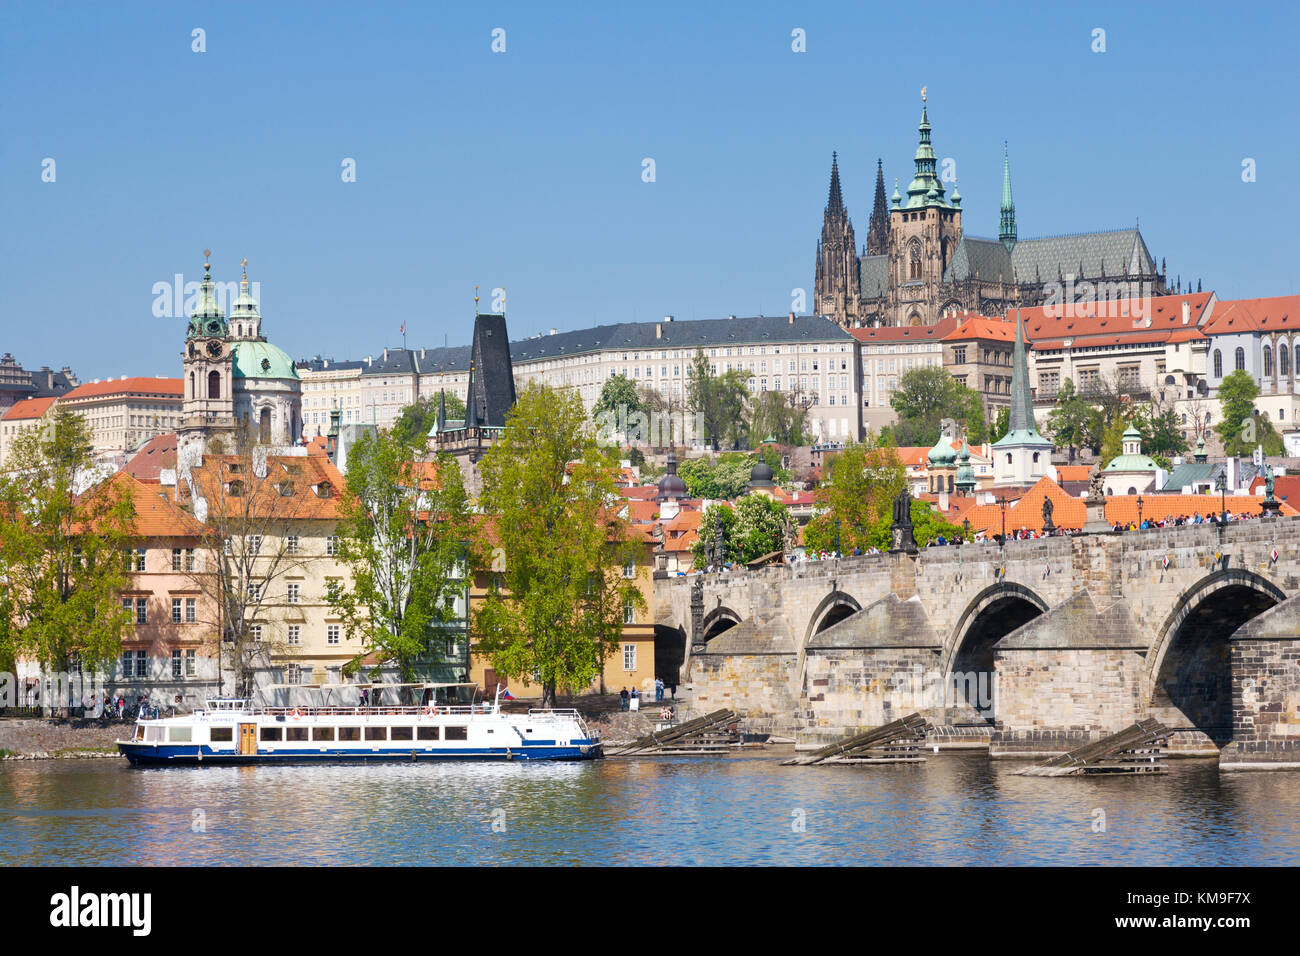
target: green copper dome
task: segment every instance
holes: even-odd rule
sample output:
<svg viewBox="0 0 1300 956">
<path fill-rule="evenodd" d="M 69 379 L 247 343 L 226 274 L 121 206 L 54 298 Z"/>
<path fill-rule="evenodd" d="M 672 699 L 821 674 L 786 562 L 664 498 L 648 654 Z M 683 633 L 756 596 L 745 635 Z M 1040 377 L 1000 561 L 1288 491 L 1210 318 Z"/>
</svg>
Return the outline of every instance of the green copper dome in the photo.
<svg viewBox="0 0 1300 956">
<path fill-rule="evenodd" d="M 957 451 L 952 448 L 948 437 L 941 434 L 937 444 L 928 452 L 928 459 L 930 467 L 949 467 L 956 463 L 957 457 Z"/>
<path fill-rule="evenodd" d="M 299 379 L 295 364 L 285 352 L 270 343 L 259 341 L 245 341 L 236 343 L 234 347 L 234 377 L 254 379 Z"/>
</svg>

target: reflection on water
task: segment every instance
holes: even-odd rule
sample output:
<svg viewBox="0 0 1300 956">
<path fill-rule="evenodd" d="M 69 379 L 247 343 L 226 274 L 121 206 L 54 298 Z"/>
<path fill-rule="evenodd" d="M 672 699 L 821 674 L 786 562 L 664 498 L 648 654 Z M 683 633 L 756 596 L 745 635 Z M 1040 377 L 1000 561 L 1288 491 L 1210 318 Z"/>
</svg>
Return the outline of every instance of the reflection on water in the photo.
<svg viewBox="0 0 1300 956">
<path fill-rule="evenodd" d="M 969 754 L 933 756 L 923 765 L 786 768 L 769 754 L 710 760 L 675 758 L 571 764 L 471 764 L 133 769 L 118 761 L 79 760 L 7 762 L 0 771 L 0 864 L 114 865 L 229 864 L 939 864 L 943 865 L 1074 864 L 1286 864 L 1300 860 L 1300 774 L 1280 773 L 1219 774 L 1213 761 L 1169 761 L 1170 774 L 1159 777 L 1050 778 L 1013 776 L 1019 764 Z M 1104 811 L 1104 832 L 1094 832 L 1098 810 Z"/>
</svg>

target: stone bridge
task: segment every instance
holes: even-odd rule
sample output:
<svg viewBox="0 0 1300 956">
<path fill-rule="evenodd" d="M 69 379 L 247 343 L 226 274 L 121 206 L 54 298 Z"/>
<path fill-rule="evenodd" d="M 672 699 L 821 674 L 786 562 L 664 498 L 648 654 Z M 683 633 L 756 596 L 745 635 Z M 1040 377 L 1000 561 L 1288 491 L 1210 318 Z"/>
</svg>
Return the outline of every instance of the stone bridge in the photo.
<svg viewBox="0 0 1300 956">
<path fill-rule="evenodd" d="M 658 651 L 704 709 L 734 708 L 752 729 L 819 741 L 884 723 L 918 709 L 941 728 L 941 741 L 989 746 L 994 755 L 1056 753 L 1123 728 L 1140 717 L 1155 716 L 1174 729 L 1171 751 L 1218 756 L 1223 767 L 1300 765 L 1300 520 L 1294 517 L 1132 532 L 923 549 L 918 555 L 886 554 L 658 580 L 655 596 Z"/>
</svg>

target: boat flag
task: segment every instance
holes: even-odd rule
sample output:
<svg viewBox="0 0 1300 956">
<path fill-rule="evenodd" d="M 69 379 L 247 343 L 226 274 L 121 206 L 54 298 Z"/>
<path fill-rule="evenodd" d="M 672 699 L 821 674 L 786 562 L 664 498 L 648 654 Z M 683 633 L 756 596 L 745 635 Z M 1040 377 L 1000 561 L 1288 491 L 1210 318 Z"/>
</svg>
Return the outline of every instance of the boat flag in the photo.
<svg viewBox="0 0 1300 956">
<path fill-rule="evenodd" d="M 508 700 L 513 700 L 515 699 L 508 690 L 502 690 L 500 695 L 501 699 Z"/>
</svg>

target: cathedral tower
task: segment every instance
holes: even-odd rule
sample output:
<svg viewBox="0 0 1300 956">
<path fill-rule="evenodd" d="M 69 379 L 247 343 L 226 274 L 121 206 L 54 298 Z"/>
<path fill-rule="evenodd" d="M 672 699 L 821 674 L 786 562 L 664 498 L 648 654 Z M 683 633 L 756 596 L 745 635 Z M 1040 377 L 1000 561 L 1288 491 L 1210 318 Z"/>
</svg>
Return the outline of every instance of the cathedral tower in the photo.
<svg viewBox="0 0 1300 956">
<path fill-rule="evenodd" d="M 877 179 L 865 255 L 888 255 L 889 225 L 889 210 L 885 190 L 882 161 L 878 159 Z"/>
<path fill-rule="evenodd" d="M 891 203 L 889 239 L 890 299 L 887 315 L 892 325 L 932 324 L 939 318 L 942 278 L 961 237 L 961 217 L 960 200 L 955 193 L 952 202 L 945 199 L 945 187 L 936 172 L 936 157 L 931 142 L 931 132 L 923 89 L 923 111 L 918 129 L 919 141 L 914 159 L 915 171 L 905 199 L 896 190 Z"/>
<path fill-rule="evenodd" d="M 1004 142 L 1004 165 L 1002 191 L 1000 210 L 999 239 L 1006 248 L 1009 254 L 1013 252 L 1017 239 L 1017 230 L 1015 218 L 1015 209 L 1012 197 L 1011 183 L 1009 169 L 1009 161 L 1006 144 Z"/>
<path fill-rule="evenodd" d="M 818 244 L 814 302 L 814 312 L 830 317 L 845 327 L 852 324 L 858 319 L 861 294 L 859 268 L 853 227 L 843 203 L 836 156 L 834 152 L 828 200 L 824 213 L 823 232 Z"/>
</svg>

